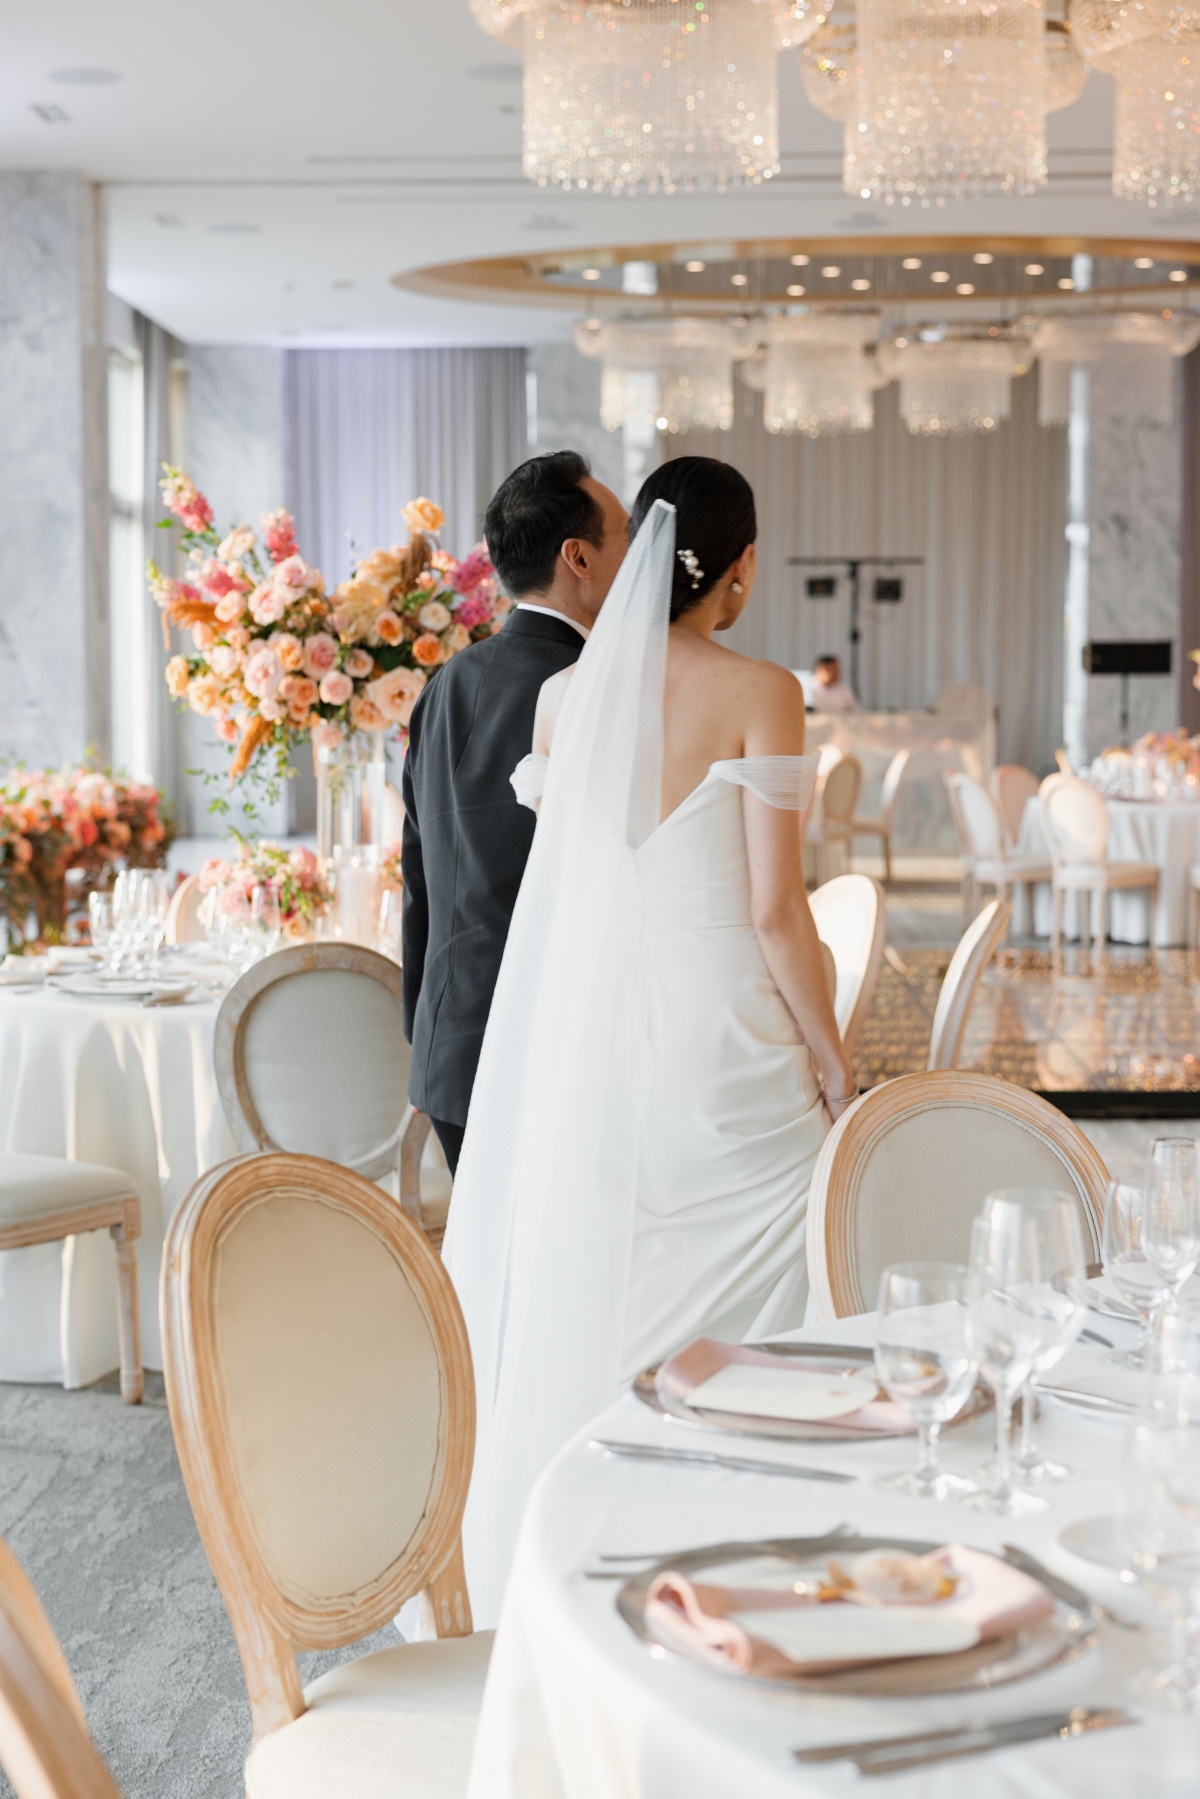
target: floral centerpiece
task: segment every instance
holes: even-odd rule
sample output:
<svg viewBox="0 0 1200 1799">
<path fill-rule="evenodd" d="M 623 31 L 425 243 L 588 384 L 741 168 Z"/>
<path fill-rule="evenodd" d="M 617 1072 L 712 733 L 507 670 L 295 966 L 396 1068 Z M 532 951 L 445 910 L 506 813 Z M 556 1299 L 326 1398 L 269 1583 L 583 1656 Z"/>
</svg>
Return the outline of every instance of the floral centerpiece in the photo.
<svg viewBox="0 0 1200 1799">
<path fill-rule="evenodd" d="M 404 888 L 401 859 L 402 843 L 400 838 L 387 843 L 384 847 L 380 865 L 384 886 L 398 890 Z"/>
<path fill-rule="evenodd" d="M 162 490 L 165 507 L 180 526 L 187 559 L 186 578 L 177 581 L 149 563 L 149 583 L 165 621 L 190 631 L 191 650 L 171 657 L 165 674 L 171 694 L 211 719 L 220 738 L 236 746 L 230 779 L 244 775 L 261 751 L 273 752 L 275 773 L 282 774 L 290 748 L 305 737 L 328 749 L 354 731 L 404 731 L 427 678 L 451 656 L 497 629 L 510 603 L 500 595 L 486 550 L 480 543 L 461 563 L 434 542 L 445 521 L 440 507 L 423 497 L 403 508 L 409 542 L 373 552 L 357 564 L 350 578 L 328 593 L 323 575 L 298 553 L 292 516 L 282 509 L 262 516 L 259 537 L 249 525 L 237 525 L 222 538 L 214 527 L 212 507 L 182 470 L 167 465 Z"/>
<path fill-rule="evenodd" d="M 209 859 L 199 875 L 200 889 L 206 894 L 234 883 L 241 886 L 248 900 L 257 885 L 271 886 L 278 898 L 283 934 L 296 941 L 313 936 L 319 919 L 331 902 L 332 894 L 317 856 L 307 848 L 288 849 L 265 838 L 252 842 L 235 832 L 237 847 L 233 860 Z"/>
</svg>

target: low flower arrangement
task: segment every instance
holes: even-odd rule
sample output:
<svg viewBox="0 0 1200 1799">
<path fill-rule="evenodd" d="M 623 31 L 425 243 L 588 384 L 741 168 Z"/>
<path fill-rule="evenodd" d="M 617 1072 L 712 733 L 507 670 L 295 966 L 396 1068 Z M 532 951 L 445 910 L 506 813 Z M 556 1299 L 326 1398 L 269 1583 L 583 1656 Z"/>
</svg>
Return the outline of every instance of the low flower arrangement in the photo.
<svg viewBox="0 0 1200 1799">
<path fill-rule="evenodd" d="M 1200 774 L 1200 735 L 1192 736 L 1184 726 L 1170 732 L 1146 733 L 1133 744 L 1131 754 L 1146 755 L 1155 762 L 1162 761 L 1182 773 Z"/>
<path fill-rule="evenodd" d="M 161 867 L 174 833 L 173 823 L 165 816 L 159 791 L 150 784 L 131 781 L 89 765 L 50 770 L 10 769 L 0 780 L 0 912 L 19 937 L 31 912 L 36 912 L 39 936 L 62 934 L 66 924 L 68 877 L 76 874 L 81 891 L 105 883 L 118 867 Z"/>
<path fill-rule="evenodd" d="M 170 624 L 190 631 L 191 650 L 171 656 L 165 673 L 170 692 L 199 714 L 211 717 L 218 735 L 236 748 L 230 776 L 236 782 L 264 751 L 280 776 L 292 745 L 310 736 L 315 746 L 333 747 L 355 730 L 405 731 L 417 698 L 432 673 L 460 650 L 497 630 L 511 604 L 499 591 L 485 546 L 479 544 L 460 562 L 435 543 L 445 516 L 433 501 L 418 498 L 402 510 L 410 532 L 408 543 L 374 551 L 356 565 L 351 578 L 328 593 L 323 575 L 298 553 L 292 516 L 283 509 L 262 516 L 259 535 L 248 525 L 237 525 L 222 538 L 214 527 L 212 507 L 181 469 L 167 465 L 161 491 L 166 509 L 181 527 L 187 566 L 184 580 L 172 579 L 150 562 L 147 573 L 169 642 Z"/>
<path fill-rule="evenodd" d="M 402 841 L 398 839 L 388 842 L 384 847 L 380 866 L 385 887 L 400 889 L 404 886 L 401 861 Z"/>
<path fill-rule="evenodd" d="M 235 832 L 237 847 L 233 860 L 211 859 L 204 864 L 199 877 L 201 892 L 208 893 L 233 884 L 241 886 L 248 900 L 257 885 L 270 885 L 277 895 L 284 937 L 301 941 L 314 935 L 319 920 L 331 903 L 332 894 L 316 855 L 307 848 L 288 849 L 266 838 L 252 841 Z"/>
</svg>

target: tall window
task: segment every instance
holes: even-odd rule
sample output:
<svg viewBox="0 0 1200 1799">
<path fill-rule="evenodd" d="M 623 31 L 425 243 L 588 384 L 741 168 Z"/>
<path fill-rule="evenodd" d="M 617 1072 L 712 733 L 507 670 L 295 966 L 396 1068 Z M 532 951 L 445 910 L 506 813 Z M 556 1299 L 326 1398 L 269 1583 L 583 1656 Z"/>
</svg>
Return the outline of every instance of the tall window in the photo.
<svg viewBox="0 0 1200 1799">
<path fill-rule="evenodd" d="M 136 779 L 152 779 L 151 680 L 149 641 L 150 612 L 144 576 L 146 549 L 144 538 L 145 474 L 143 379 L 142 359 L 135 350 L 123 346 L 110 348 L 108 365 L 110 622 L 113 765 Z"/>
</svg>

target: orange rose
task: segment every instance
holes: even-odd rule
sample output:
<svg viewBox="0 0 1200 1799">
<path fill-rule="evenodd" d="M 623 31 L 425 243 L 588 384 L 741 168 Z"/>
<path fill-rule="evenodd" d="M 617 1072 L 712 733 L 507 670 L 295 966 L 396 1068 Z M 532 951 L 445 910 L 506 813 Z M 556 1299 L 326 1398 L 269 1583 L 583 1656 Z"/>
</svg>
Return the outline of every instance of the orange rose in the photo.
<svg viewBox="0 0 1200 1799">
<path fill-rule="evenodd" d="M 445 522 L 444 511 L 434 502 L 424 497 L 420 497 L 403 508 L 402 516 L 412 532 L 440 532 Z"/>
<path fill-rule="evenodd" d="M 307 677 L 295 675 L 288 675 L 280 682 L 279 695 L 286 700 L 291 710 L 299 709 L 305 711 L 315 705 L 318 697 L 318 688 L 316 683 Z"/>
<path fill-rule="evenodd" d="M 187 694 L 189 679 L 188 663 L 182 656 L 176 655 L 171 657 L 166 667 L 165 674 L 169 692 L 173 698 L 182 698 Z"/>
<path fill-rule="evenodd" d="M 358 693 L 352 699 L 350 705 L 350 720 L 352 728 L 356 730 L 380 730 L 386 728 L 388 721 L 375 703 L 364 693 Z"/>
<path fill-rule="evenodd" d="M 403 625 L 396 613 L 389 610 L 381 613 L 375 622 L 375 631 L 382 642 L 394 646 L 403 639 Z"/>
<path fill-rule="evenodd" d="M 414 658 L 424 669 L 438 666 L 444 660 L 444 650 L 439 638 L 431 633 L 424 633 L 415 640 L 412 647 Z"/>
<path fill-rule="evenodd" d="M 202 715 L 211 714 L 219 704 L 221 697 L 221 687 L 216 677 L 212 675 L 204 675 L 192 681 L 187 690 L 188 701 L 192 710 Z"/>
</svg>

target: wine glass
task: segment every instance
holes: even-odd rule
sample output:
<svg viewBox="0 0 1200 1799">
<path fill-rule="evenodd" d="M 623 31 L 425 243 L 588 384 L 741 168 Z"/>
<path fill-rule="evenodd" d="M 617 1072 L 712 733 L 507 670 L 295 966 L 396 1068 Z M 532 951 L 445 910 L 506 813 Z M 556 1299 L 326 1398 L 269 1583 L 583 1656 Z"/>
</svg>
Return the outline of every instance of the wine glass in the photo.
<svg viewBox="0 0 1200 1799">
<path fill-rule="evenodd" d="M 880 1279 L 875 1359 L 876 1374 L 892 1399 L 903 1405 L 918 1426 L 917 1467 L 879 1481 L 882 1489 L 938 1499 L 976 1491 L 974 1482 L 941 1469 L 937 1456 L 940 1427 L 959 1412 L 971 1393 L 976 1370 L 967 1342 L 966 1271 L 961 1265 L 936 1262 L 896 1264 L 883 1270 Z"/>
<path fill-rule="evenodd" d="M 1008 1515 L 1045 1510 L 1046 1500 L 1018 1489 L 1012 1479 L 1009 1442 L 1013 1402 L 1032 1372 L 1042 1339 L 1042 1323 L 1035 1296 L 1038 1280 L 1037 1235 L 1019 1194 L 997 1193 L 986 1199 L 982 1216 L 973 1222 L 967 1284 L 968 1338 L 980 1374 L 995 1395 L 997 1440 L 995 1464 L 984 1471 L 984 1484 L 962 1503 Z"/>
<path fill-rule="evenodd" d="M 1142 1326 L 1141 1341 L 1131 1350 L 1109 1352 L 1108 1360 L 1118 1365 L 1140 1369 L 1146 1366 L 1154 1315 L 1167 1296 L 1167 1284 L 1158 1266 L 1147 1259 L 1142 1239 L 1145 1195 L 1141 1188 L 1110 1182 L 1106 1190 L 1102 1258 L 1105 1273 L 1122 1298 L 1135 1309 Z"/>
<path fill-rule="evenodd" d="M 377 940 L 380 951 L 397 962 L 402 961 L 401 944 L 402 916 L 402 894 L 400 890 L 385 886 L 380 901 Z"/>
<path fill-rule="evenodd" d="M 1148 1261 L 1158 1268 L 1166 1286 L 1163 1311 L 1177 1311 L 1181 1289 L 1200 1261 L 1200 1191 L 1198 1187 L 1197 1141 L 1191 1138 L 1158 1138 L 1152 1143 L 1148 1160 L 1141 1233 L 1142 1248 Z"/>
<path fill-rule="evenodd" d="M 1140 1418 L 1132 1429 L 1122 1459 L 1124 1476 L 1118 1492 L 1117 1533 L 1127 1552 L 1130 1566 L 1149 1595 L 1167 1613 L 1171 1629 L 1171 1645 L 1167 1667 L 1142 1674 L 1138 1681 L 1144 1698 L 1153 1698 L 1173 1709 L 1194 1709 L 1200 1702 L 1200 1419 L 1166 1406 L 1158 1416 Z"/>
<path fill-rule="evenodd" d="M 1040 1339 L 1032 1370 L 1022 1392 L 1022 1429 L 1015 1463 L 1026 1481 L 1065 1479 L 1072 1471 L 1065 1466 L 1042 1458 L 1034 1437 L 1037 1376 L 1053 1367 L 1077 1339 L 1086 1321 L 1086 1269 L 1078 1205 L 1074 1197 L 1062 1192 L 1029 1190 L 1010 1196 L 1018 1198 L 1035 1234 L 1038 1276 L 1032 1293 L 1040 1324 Z"/>
<path fill-rule="evenodd" d="M 234 969 L 240 969 L 247 959 L 247 932 L 249 924 L 249 904 L 242 881 L 235 879 L 222 884 L 214 890 L 214 898 L 212 930 L 216 948 L 226 962 Z"/>
<path fill-rule="evenodd" d="M 280 940 L 282 924 L 278 893 L 273 882 L 258 883 L 252 888 L 249 904 L 248 937 L 258 957 L 265 957 L 276 949 Z"/>
<path fill-rule="evenodd" d="M 108 949 L 112 931 L 112 903 L 110 894 L 93 891 L 88 897 L 89 936 L 92 947 L 101 954 L 102 960 Z"/>
</svg>

